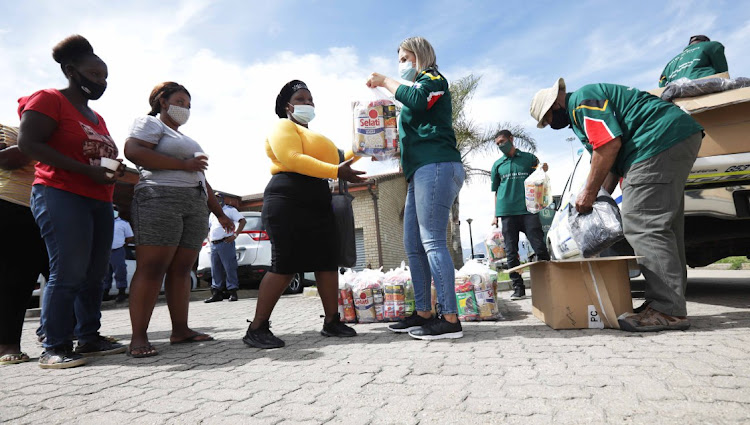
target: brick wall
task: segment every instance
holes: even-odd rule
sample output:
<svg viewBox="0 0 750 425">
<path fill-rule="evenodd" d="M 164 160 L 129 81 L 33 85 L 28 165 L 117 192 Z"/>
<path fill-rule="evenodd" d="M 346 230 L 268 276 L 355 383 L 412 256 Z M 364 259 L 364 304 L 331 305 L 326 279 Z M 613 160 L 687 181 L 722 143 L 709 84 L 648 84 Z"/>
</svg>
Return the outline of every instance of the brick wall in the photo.
<svg viewBox="0 0 750 425">
<path fill-rule="evenodd" d="M 407 185 L 405 178 L 401 175 L 399 177 L 384 181 L 378 183 L 377 189 L 378 197 L 381 238 L 384 271 L 398 267 L 402 261 L 408 264 L 404 248 L 403 239 L 403 210 L 406 197 Z"/>
</svg>

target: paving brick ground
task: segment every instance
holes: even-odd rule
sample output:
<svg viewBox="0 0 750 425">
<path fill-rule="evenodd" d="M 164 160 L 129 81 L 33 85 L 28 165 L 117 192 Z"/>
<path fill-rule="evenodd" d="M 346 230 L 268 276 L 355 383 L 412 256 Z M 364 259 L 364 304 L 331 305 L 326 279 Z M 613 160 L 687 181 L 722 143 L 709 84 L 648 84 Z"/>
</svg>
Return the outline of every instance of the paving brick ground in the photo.
<svg viewBox="0 0 750 425">
<path fill-rule="evenodd" d="M 342 341 L 320 337 L 322 307 L 317 299 L 286 295 L 280 302 L 272 321 L 272 330 L 287 342 L 287 348 L 269 351 L 248 348 L 240 341 L 256 301 L 247 297 L 235 303 L 191 303 L 191 325 L 218 338 L 210 343 L 169 346 L 169 318 L 166 306 L 160 302 L 154 313 L 150 336 L 162 355 L 146 359 L 132 359 L 122 355 L 97 358 L 84 367 L 65 370 L 40 370 L 35 362 L 0 368 L 0 423 L 154 424 L 360 424 L 611 423 L 750 423 L 750 277 L 715 271 L 691 281 L 689 303 L 693 326 L 688 332 L 631 334 L 610 330 L 553 331 L 531 315 L 531 300 L 503 303 L 504 322 L 465 324 L 465 338 L 455 341 L 422 342 L 386 331 L 384 324 L 356 325 L 359 337 Z M 103 333 L 128 341 L 129 321 L 127 308 L 107 308 L 103 313 Z M 32 333 L 39 321 L 29 317 L 24 330 L 23 348 L 36 356 L 39 352 Z"/>
</svg>

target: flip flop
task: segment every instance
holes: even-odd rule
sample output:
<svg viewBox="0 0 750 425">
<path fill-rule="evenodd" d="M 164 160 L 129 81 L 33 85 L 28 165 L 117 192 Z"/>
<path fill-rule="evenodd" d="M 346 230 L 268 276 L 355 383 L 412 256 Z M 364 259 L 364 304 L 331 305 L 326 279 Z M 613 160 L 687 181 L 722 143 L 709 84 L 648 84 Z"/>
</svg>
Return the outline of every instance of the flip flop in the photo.
<svg viewBox="0 0 750 425">
<path fill-rule="evenodd" d="M 0 365 L 9 365 L 27 362 L 31 359 L 26 353 L 22 352 L 15 354 L 6 354 L 0 357 Z"/>
<path fill-rule="evenodd" d="M 126 356 L 134 358 L 142 358 L 151 357 L 155 356 L 159 354 L 155 347 L 150 344 L 136 347 L 130 347 L 126 352 Z M 139 353 L 133 353 L 134 350 Z"/>
<path fill-rule="evenodd" d="M 174 341 L 170 341 L 170 344 L 173 345 L 191 343 L 205 342 L 214 340 L 214 338 L 207 334 L 201 333 L 196 333 L 182 340 Z"/>
</svg>

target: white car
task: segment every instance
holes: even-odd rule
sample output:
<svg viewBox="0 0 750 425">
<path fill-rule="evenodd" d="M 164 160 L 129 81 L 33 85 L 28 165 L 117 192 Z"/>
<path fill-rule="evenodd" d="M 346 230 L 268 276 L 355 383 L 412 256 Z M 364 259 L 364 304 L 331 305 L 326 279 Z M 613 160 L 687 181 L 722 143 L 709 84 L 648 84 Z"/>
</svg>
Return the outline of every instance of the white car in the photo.
<svg viewBox="0 0 750 425">
<path fill-rule="evenodd" d="M 248 211 L 241 212 L 247 222 L 235 241 L 236 256 L 238 264 L 238 276 L 240 280 L 260 281 L 264 274 L 271 268 L 271 243 L 263 225 L 260 212 Z M 211 249 L 210 242 L 207 238 L 203 243 L 198 260 L 197 276 L 211 282 Z M 306 284 L 314 280 L 314 273 L 305 273 L 304 275 L 297 273 L 290 284 L 288 292 L 293 293 L 300 293 Z"/>
</svg>

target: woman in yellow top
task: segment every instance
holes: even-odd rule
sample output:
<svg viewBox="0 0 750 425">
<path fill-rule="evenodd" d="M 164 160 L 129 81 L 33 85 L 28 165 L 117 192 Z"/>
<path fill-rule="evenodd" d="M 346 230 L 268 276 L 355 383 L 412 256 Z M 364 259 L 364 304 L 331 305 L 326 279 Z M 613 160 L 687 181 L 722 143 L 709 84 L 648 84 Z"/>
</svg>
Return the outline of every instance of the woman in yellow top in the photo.
<svg viewBox="0 0 750 425">
<path fill-rule="evenodd" d="M 273 176 L 265 189 L 262 216 L 263 223 L 272 244 L 272 267 L 261 281 L 255 315 L 242 341 L 249 346 L 266 349 L 282 347 L 286 344 L 269 330 L 269 320 L 274 307 L 295 273 L 314 271 L 318 289 L 325 313 L 322 336 L 353 337 L 357 332 L 341 322 L 338 313 L 338 240 L 327 179 L 341 179 L 351 182 L 364 182 L 363 172 L 351 169 L 351 163 L 357 159 L 349 151 L 346 160 L 339 164 L 338 150 L 331 140 L 308 129 L 308 123 L 315 117 L 313 97 L 303 81 L 293 80 L 283 86 L 276 100 L 275 112 L 280 118 L 266 141 L 266 152 L 272 162 L 271 172 Z"/>
</svg>

